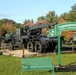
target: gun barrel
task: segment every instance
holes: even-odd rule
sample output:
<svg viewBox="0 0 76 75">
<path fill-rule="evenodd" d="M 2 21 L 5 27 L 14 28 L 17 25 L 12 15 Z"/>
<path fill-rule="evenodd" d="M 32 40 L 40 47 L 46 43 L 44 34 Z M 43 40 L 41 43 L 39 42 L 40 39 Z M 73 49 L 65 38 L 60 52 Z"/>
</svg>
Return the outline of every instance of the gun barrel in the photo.
<svg viewBox="0 0 76 75">
<path fill-rule="evenodd" d="M 32 26 L 29 26 L 29 30 L 39 29 L 44 28 L 49 28 L 57 24 L 56 22 L 52 22 L 54 23 L 44 24 L 40 24 Z"/>
<path fill-rule="evenodd" d="M 40 34 L 43 27 L 44 28 L 50 28 L 58 23 L 54 22 L 52 23 L 44 24 L 40 24 L 32 26 L 25 26 L 25 28 L 24 28 L 26 31 L 26 33 L 31 33 L 28 35 L 35 34 Z"/>
</svg>

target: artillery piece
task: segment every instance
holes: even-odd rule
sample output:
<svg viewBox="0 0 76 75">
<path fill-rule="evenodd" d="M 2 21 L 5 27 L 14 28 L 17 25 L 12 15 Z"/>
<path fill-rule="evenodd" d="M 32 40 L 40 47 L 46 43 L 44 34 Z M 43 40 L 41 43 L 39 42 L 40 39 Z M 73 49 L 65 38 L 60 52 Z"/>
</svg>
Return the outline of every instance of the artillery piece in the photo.
<svg viewBox="0 0 76 75">
<path fill-rule="evenodd" d="M 25 46 L 25 48 L 29 49 L 27 50 L 33 52 L 34 52 L 34 51 L 38 53 L 46 52 L 48 48 L 49 50 L 49 47 L 51 51 L 54 46 L 54 49 L 56 45 L 54 44 L 56 43 L 51 41 L 53 40 L 48 37 L 46 36 L 48 35 L 43 35 L 42 32 L 42 28 L 50 28 L 55 25 L 56 25 L 56 22 L 52 22 L 54 23 L 46 24 L 40 24 L 32 26 L 26 26 L 23 28 L 18 28 L 16 29 L 16 33 L 15 34 L 11 34 L 9 37 L 5 37 L 5 42 L 9 44 L 8 47 L 9 45 L 9 49 L 14 49 L 15 46 L 17 46 L 21 47 L 23 43 Z"/>
</svg>

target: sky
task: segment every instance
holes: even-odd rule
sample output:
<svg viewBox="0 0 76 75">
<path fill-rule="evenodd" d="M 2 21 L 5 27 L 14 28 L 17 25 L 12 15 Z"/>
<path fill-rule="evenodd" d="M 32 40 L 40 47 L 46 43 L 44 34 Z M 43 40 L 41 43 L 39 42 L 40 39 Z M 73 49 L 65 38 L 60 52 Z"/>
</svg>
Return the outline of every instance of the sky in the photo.
<svg viewBox="0 0 76 75">
<path fill-rule="evenodd" d="M 7 18 L 7 19 L 11 19 L 19 23 L 23 23 L 25 20 L 26 19 L 31 19 L 29 20 L 34 19 L 32 20 L 36 21 L 38 17 L 43 16 L 44 16 L 50 11 L 55 11 L 58 16 L 65 12 L 69 12 L 70 11 L 72 6 L 76 3 L 76 0 L 0 0 L 0 19 Z"/>
</svg>

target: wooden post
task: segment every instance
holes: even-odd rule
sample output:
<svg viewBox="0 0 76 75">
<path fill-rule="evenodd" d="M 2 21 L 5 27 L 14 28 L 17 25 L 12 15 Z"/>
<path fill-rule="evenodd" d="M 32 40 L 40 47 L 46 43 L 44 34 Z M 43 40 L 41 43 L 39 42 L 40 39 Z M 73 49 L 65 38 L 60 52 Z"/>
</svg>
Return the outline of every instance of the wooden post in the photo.
<svg viewBox="0 0 76 75">
<path fill-rule="evenodd" d="M 4 52 L 6 52 L 6 44 L 4 42 Z"/>
<path fill-rule="evenodd" d="M 60 67 L 61 66 L 61 62 L 60 57 L 61 54 L 60 47 L 61 49 L 60 44 L 60 34 L 58 37 L 58 66 Z"/>
<path fill-rule="evenodd" d="M 72 40 L 72 50 L 74 53 L 74 42 Z"/>
<path fill-rule="evenodd" d="M 23 50 L 22 49 L 23 52 L 22 57 L 24 58 L 25 57 L 24 52 L 24 44 L 22 44 Z"/>
</svg>

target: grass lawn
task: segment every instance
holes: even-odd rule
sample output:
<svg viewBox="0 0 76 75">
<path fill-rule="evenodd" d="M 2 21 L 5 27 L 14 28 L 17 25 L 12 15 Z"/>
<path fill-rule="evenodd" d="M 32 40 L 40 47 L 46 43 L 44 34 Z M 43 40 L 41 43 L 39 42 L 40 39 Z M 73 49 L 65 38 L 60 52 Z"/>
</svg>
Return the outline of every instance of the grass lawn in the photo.
<svg viewBox="0 0 76 75">
<path fill-rule="evenodd" d="M 10 56 L 0 55 L 0 75 L 20 75 L 20 60 L 21 58 L 14 57 Z M 76 66 L 76 54 L 61 54 L 61 65 L 65 65 L 67 68 L 67 66 L 75 63 Z M 55 71 L 55 75 L 76 75 L 76 69 L 74 70 L 69 70 L 69 68 L 67 69 L 61 70 L 63 69 L 57 70 Z M 26 71 L 24 75 L 51 75 L 51 72 L 47 71 L 27 71 L 27 73 Z M 47 57 L 51 57 L 53 60 L 54 65 L 55 65 L 59 64 L 57 62 L 57 57 L 59 57 L 55 54 L 52 54 L 48 56 L 44 56 Z M 71 69 L 71 68 L 70 67 L 70 69 Z"/>
</svg>

